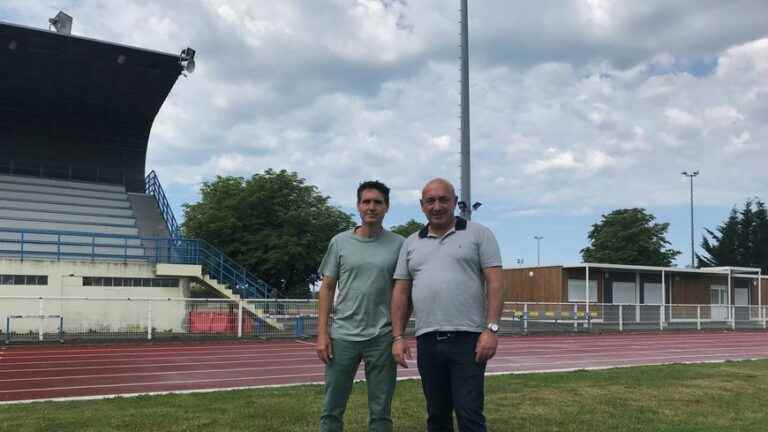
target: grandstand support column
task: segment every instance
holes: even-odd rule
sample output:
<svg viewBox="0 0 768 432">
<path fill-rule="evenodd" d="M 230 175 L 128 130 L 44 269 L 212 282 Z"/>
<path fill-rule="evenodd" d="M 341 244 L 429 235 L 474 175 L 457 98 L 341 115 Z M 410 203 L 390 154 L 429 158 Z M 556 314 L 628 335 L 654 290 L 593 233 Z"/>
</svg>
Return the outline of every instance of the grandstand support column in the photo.
<svg viewBox="0 0 768 432">
<path fill-rule="evenodd" d="M 147 299 L 147 321 L 148 319 L 147 326 L 147 338 L 148 340 L 152 340 L 152 301 L 151 299 Z"/>
</svg>

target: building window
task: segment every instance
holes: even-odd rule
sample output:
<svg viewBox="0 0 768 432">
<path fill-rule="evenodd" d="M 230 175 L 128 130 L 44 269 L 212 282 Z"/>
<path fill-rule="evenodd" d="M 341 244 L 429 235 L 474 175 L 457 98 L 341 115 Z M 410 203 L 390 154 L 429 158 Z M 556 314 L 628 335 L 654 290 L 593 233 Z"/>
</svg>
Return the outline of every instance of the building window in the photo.
<svg viewBox="0 0 768 432">
<path fill-rule="evenodd" d="M 87 277 L 83 277 L 83 286 L 112 287 L 158 287 L 179 288 L 179 278 L 128 278 L 106 277 Z"/>
<path fill-rule="evenodd" d="M 568 302 L 585 302 L 586 296 L 586 287 L 585 280 L 581 279 L 568 279 Z M 597 302 L 597 280 L 590 280 L 589 287 L 589 301 L 593 303 Z"/>
<path fill-rule="evenodd" d="M 3 274 L 5 275 L 0 275 L 0 285 L 21 285 L 44 286 L 48 285 L 48 276 L 44 275 L 7 275 Z"/>
</svg>

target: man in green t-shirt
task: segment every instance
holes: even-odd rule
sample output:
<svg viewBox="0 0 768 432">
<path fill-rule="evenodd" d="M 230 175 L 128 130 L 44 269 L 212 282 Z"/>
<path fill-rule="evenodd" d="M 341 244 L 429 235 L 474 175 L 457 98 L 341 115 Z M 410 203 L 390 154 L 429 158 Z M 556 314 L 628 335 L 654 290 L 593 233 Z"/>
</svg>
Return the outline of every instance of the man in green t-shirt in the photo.
<svg viewBox="0 0 768 432">
<path fill-rule="evenodd" d="M 404 238 L 384 229 L 382 223 L 389 207 L 389 187 L 377 181 L 366 181 L 359 186 L 357 192 L 357 207 L 361 220 L 361 225 L 338 234 L 332 239 L 319 270 L 323 277 L 319 293 L 319 313 L 316 349 L 318 357 L 325 363 L 325 396 L 320 425 L 321 432 L 342 431 L 344 411 L 360 361 L 364 360 L 368 394 L 369 416 L 369 431 L 392 431 L 391 404 L 396 382 L 396 365 L 391 355 L 392 331 L 389 309 L 394 270 Z M 329 329 L 332 303 L 333 307 L 333 319 Z"/>
</svg>

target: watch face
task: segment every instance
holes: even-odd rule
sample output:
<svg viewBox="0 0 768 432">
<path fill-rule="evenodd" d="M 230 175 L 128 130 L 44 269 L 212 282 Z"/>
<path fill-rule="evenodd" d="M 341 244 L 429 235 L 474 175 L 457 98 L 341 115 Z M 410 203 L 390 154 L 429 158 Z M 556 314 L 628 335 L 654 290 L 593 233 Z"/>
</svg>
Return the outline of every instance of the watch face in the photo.
<svg viewBox="0 0 768 432">
<path fill-rule="evenodd" d="M 499 327 L 498 326 L 497 324 L 493 323 L 492 323 L 488 325 L 488 328 L 493 332 L 497 332 Z"/>
</svg>

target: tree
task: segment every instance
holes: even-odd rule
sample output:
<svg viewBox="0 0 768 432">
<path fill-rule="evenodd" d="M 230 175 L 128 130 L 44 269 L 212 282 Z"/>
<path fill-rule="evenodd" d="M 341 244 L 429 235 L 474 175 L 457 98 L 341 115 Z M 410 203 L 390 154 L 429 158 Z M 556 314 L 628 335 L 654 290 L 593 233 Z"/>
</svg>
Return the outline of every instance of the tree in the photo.
<svg viewBox="0 0 768 432">
<path fill-rule="evenodd" d="M 598 224 L 593 224 L 588 236 L 590 242 L 589 246 L 581 250 L 583 262 L 592 262 L 633 265 L 664 266 L 671 266 L 674 260 L 681 252 L 667 247 L 671 244 L 666 238 L 666 234 L 669 227 L 669 223 L 656 223 L 653 215 L 648 213 L 643 208 L 617 209 L 606 215 L 602 215 L 602 219 Z"/>
<path fill-rule="evenodd" d="M 337 233 L 353 227 L 354 223 L 350 215 L 329 204 L 329 197 L 321 195 L 315 186 L 306 184 L 305 179 L 298 177 L 297 173 L 268 169 L 262 174 L 255 174 L 249 180 L 242 177 L 217 177 L 214 181 L 202 183 L 200 202 L 183 205 L 185 218 L 182 228 L 185 236 L 204 239 L 244 266 L 252 273 L 262 278 L 285 296 L 302 298 L 309 296 L 309 285 L 320 279 L 317 270 L 331 238 Z"/>
<path fill-rule="evenodd" d="M 419 222 L 414 219 L 411 219 L 401 225 L 392 226 L 390 229 L 391 231 L 405 237 L 409 237 L 412 233 L 417 232 L 426 226 L 423 223 Z"/>
<path fill-rule="evenodd" d="M 758 267 L 768 272 L 768 211 L 764 203 L 758 199 L 750 199 L 745 202 L 743 209 L 739 210 L 732 208 L 728 218 L 713 231 L 707 228 L 700 244 L 705 253 L 696 255 L 700 266 L 731 266 Z"/>
</svg>

